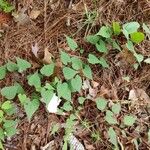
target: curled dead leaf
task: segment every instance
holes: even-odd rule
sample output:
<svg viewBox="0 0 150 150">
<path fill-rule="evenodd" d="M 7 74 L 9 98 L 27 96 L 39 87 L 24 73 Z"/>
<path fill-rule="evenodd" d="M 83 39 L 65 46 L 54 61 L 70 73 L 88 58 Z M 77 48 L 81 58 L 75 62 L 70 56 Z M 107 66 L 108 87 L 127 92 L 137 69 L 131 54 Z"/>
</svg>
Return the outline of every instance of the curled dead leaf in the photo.
<svg viewBox="0 0 150 150">
<path fill-rule="evenodd" d="M 140 100 L 144 102 L 146 104 L 150 103 L 150 98 L 143 89 L 133 89 L 131 90 L 130 90 L 128 99 L 133 100 L 135 101 Z"/>
<path fill-rule="evenodd" d="M 36 45 L 32 45 L 32 52 L 36 58 L 40 57 L 38 55 L 39 48 L 37 43 L 34 44 Z"/>
<path fill-rule="evenodd" d="M 48 48 L 45 48 L 44 53 L 44 58 L 42 60 L 43 63 L 46 64 L 50 64 L 52 61 L 52 57 L 53 57 L 51 53 L 49 52 Z"/>
<path fill-rule="evenodd" d="M 37 18 L 40 14 L 41 12 L 38 10 L 32 10 L 29 16 L 30 16 L 31 19 L 37 19 Z"/>
<path fill-rule="evenodd" d="M 22 10 L 21 8 L 21 11 L 17 13 L 16 12 L 12 13 L 13 18 L 14 16 L 14 21 L 18 23 L 19 25 L 23 25 L 29 22 L 30 20 L 29 16 L 25 13 L 26 9 L 27 8 L 23 8 Z"/>
</svg>

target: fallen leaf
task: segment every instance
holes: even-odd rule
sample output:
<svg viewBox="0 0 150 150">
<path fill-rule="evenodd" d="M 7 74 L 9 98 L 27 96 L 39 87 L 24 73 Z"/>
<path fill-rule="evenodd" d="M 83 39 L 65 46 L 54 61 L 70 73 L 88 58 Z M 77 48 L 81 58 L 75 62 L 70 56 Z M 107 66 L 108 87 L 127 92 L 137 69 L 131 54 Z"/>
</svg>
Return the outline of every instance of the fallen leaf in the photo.
<svg viewBox="0 0 150 150">
<path fill-rule="evenodd" d="M 86 150 L 95 150 L 94 146 L 90 144 L 89 144 L 87 140 L 84 140 L 84 143 Z"/>
<path fill-rule="evenodd" d="M 130 90 L 129 94 L 129 98 L 127 99 L 134 100 L 142 100 L 146 103 L 150 103 L 150 98 L 143 89 L 133 89 L 131 90 Z"/>
<path fill-rule="evenodd" d="M 39 48 L 37 43 L 34 44 L 36 45 L 32 45 L 32 52 L 36 58 L 38 58 L 38 54 Z"/>
<path fill-rule="evenodd" d="M 91 84 L 89 80 L 84 80 L 86 81 L 83 81 L 82 89 L 84 90 L 88 90 L 88 94 L 86 98 L 88 99 L 92 99 L 96 97 L 98 92 L 98 89 L 96 83 L 95 84 L 95 88 L 92 88 Z M 93 87 L 94 87 L 94 86 L 93 85 Z"/>
<path fill-rule="evenodd" d="M 53 57 L 51 53 L 49 52 L 48 48 L 45 48 L 44 53 L 44 59 L 43 57 L 42 62 L 46 64 L 50 64 L 52 61 L 52 57 Z"/>
<path fill-rule="evenodd" d="M 72 134 L 71 134 L 69 138 L 68 142 L 71 146 L 72 150 L 85 150 L 85 149 L 82 143 Z"/>
<path fill-rule="evenodd" d="M 30 18 L 33 19 L 37 19 L 37 18 L 40 14 L 41 12 L 38 10 L 32 10 L 30 14 Z"/>
<path fill-rule="evenodd" d="M 47 107 L 47 110 L 51 113 L 57 113 L 59 104 L 60 104 L 61 100 L 58 96 L 56 96 L 55 92 L 49 103 Z"/>
<path fill-rule="evenodd" d="M 82 89 L 85 90 L 91 88 L 89 80 L 84 80 L 83 83 Z"/>
<path fill-rule="evenodd" d="M 22 8 L 20 12 L 18 13 L 12 13 L 12 16 L 14 17 L 15 23 L 16 21 L 19 25 L 23 25 L 29 22 L 30 20 L 29 16 L 25 13 L 26 9 L 27 8 Z"/>
<path fill-rule="evenodd" d="M 52 141 L 51 141 L 43 147 L 39 148 L 42 150 L 55 150 L 56 148 L 55 147 L 55 143 L 53 139 Z"/>
<path fill-rule="evenodd" d="M 95 88 L 99 86 L 99 83 L 95 81 L 92 81 L 92 85 L 94 89 Z"/>
<path fill-rule="evenodd" d="M 95 98 L 97 96 L 98 90 L 97 88 L 89 88 L 89 95 L 93 98 Z"/>
</svg>

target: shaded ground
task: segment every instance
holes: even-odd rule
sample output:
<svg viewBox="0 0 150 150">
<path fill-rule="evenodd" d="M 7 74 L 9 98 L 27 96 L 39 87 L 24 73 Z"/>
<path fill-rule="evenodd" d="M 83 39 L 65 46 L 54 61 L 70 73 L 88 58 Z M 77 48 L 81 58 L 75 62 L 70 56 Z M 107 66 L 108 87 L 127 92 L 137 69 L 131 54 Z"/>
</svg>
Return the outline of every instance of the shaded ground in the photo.
<svg viewBox="0 0 150 150">
<path fill-rule="evenodd" d="M 4 64 L 9 59 L 14 60 L 16 56 L 18 56 L 28 60 L 36 67 L 37 63 L 31 52 L 31 46 L 37 43 L 40 48 L 40 54 L 44 54 L 44 50 L 47 46 L 50 53 L 56 58 L 58 58 L 59 54 L 58 48 L 68 49 L 64 36 L 64 34 L 73 36 L 82 46 L 86 50 L 87 54 L 94 49 L 83 40 L 85 36 L 91 33 L 96 33 L 96 32 L 102 24 L 111 24 L 114 20 L 123 23 L 130 21 L 138 21 L 141 23 L 145 22 L 150 25 L 150 2 L 147 0 L 133 1 L 135 0 L 101 0 L 97 1 L 87 0 L 77 0 L 73 1 L 71 6 L 70 0 L 51 0 L 47 1 L 41 0 L 31 0 L 27 1 L 23 0 L 15 0 L 11 2 L 15 7 L 18 13 L 25 9 L 26 18 L 17 23 L 14 21 L 13 17 L 0 14 L 0 20 L 1 28 L 4 29 L 4 34 L 2 38 L 0 38 L 0 64 Z M 115 99 L 119 99 L 122 104 L 124 99 L 128 99 L 130 89 L 143 89 L 150 97 L 150 66 L 142 64 L 142 67 L 135 71 L 127 59 L 126 54 L 119 56 L 112 50 L 107 57 L 111 65 L 109 69 L 101 69 L 96 66 L 93 68 L 95 81 L 100 82 L 98 95 L 114 101 Z M 43 106 L 41 106 L 39 111 L 35 115 L 31 123 L 27 123 L 27 119 L 24 115 L 22 110 L 19 110 L 19 118 L 21 119 L 21 123 L 18 128 L 20 129 L 19 133 L 9 141 L 8 139 L 5 145 L 8 149 L 13 150 L 40 149 L 40 147 L 46 145 L 49 141 L 54 140 L 55 142 L 55 149 L 61 149 L 64 131 L 63 130 L 54 136 L 50 136 L 49 132 L 52 123 L 55 122 L 64 123 L 67 116 L 59 116 L 48 114 Z M 77 137 L 86 145 L 89 150 L 111 149 L 111 146 L 107 139 L 106 132 L 108 125 L 101 119 L 104 115 L 97 110 L 94 103 L 90 102 L 86 102 L 80 116 L 84 120 L 88 120 L 92 126 L 90 130 L 94 131 L 95 130 L 101 132 L 101 141 L 94 142 L 90 136 L 91 132 L 84 130 L 76 133 Z M 138 115 L 138 120 L 139 122 L 135 128 L 130 128 L 126 129 L 128 135 L 127 139 L 120 136 L 120 139 L 126 149 L 136 149 L 131 139 L 141 137 L 142 142 L 139 142 L 139 149 L 144 150 L 150 149 L 150 147 L 146 141 L 148 128 L 150 128 L 150 112 L 147 111 L 146 106 L 143 102 L 139 101 L 130 106 L 123 105 L 122 113 L 126 114 L 130 113 Z M 26 85 L 26 80 L 21 76 L 17 76 L 13 75 L 8 75 L 4 81 L 0 81 L 0 88 L 5 85 L 9 85 L 15 81 L 21 79 L 22 85 L 27 88 Z M 145 56 L 150 56 L 150 42 L 147 40 L 137 47 L 137 50 Z M 32 10 L 40 10 L 40 14 L 35 20 L 27 17 L 31 15 Z M 121 80 L 124 74 L 131 76 L 131 80 L 129 83 Z M 140 129 L 140 135 L 136 133 L 135 129 L 138 125 Z M 87 18 L 85 14 L 86 10 L 91 16 L 91 18 Z M 116 127 L 118 136 L 121 135 L 120 129 Z M 123 65 L 116 66 L 117 61 Z M 2 25 L 2 21 L 6 25 Z M 121 120 L 123 116 L 119 116 Z"/>
</svg>

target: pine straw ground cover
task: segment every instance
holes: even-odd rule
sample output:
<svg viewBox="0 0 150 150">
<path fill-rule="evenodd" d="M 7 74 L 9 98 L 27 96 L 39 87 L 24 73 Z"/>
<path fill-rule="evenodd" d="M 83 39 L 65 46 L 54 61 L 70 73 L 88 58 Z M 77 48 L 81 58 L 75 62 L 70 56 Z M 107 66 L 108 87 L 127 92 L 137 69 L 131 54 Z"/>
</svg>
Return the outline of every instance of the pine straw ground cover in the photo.
<svg viewBox="0 0 150 150">
<path fill-rule="evenodd" d="M 11 3 L 15 8 L 16 12 L 11 15 L 7 15 L 1 12 L 0 15 L 0 27 L 3 33 L 0 39 L 0 64 L 3 65 L 9 60 L 15 61 L 16 56 L 27 60 L 34 66 L 26 73 L 33 73 L 35 69 L 41 66 L 42 61 L 46 48 L 52 55 L 59 64 L 60 60 L 59 53 L 59 48 L 63 49 L 72 56 L 73 55 L 79 56 L 78 52 L 75 53 L 67 50 L 69 49 L 64 35 L 72 36 L 75 40 L 86 52 L 82 56 L 83 60 L 88 57 L 89 53 L 94 51 L 95 49 L 92 45 L 87 43 L 84 38 L 88 35 L 96 33 L 102 25 L 110 25 L 113 21 L 117 21 L 123 24 L 132 21 L 138 21 L 140 24 L 145 23 L 150 25 L 150 2 L 147 0 L 125 0 L 72 0 L 19 0 L 12 0 Z M 111 50 L 106 56 L 110 66 L 108 70 L 96 65 L 92 66 L 94 84 L 98 83 L 97 92 L 96 97 L 103 97 L 109 101 L 108 108 L 111 108 L 112 104 L 119 100 L 121 104 L 121 111 L 117 118 L 120 123 L 124 115 L 132 114 L 137 116 L 137 122 L 132 126 L 121 129 L 119 125 L 111 125 L 116 133 L 120 149 L 135 149 L 146 150 L 150 149 L 150 145 L 148 142 L 148 131 L 150 128 L 150 111 L 147 107 L 147 99 L 149 102 L 150 90 L 150 65 L 143 63 L 136 71 L 132 66 L 133 60 L 133 56 L 125 50 L 121 53 L 116 53 L 116 51 Z M 18 110 L 17 118 L 22 121 L 20 121 L 17 128 L 19 129 L 18 133 L 11 138 L 7 138 L 4 143 L 4 148 L 12 150 L 28 150 L 26 149 L 36 150 L 41 149 L 51 141 L 53 140 L 54 144 L 53 150 L 62 149 L 62 145 L 64 133 L 64 128 L 59 129 L 57 133 L 52 135 L 51 132 L 52 124 L 57 123 L 61 124 L 65 123 L 70 114 L 70 111 L 64 116 L 48 113 L 42 104 L 39 109 L 34 115 L 30 123 L 29 124 L 28 120 L 16 97 L 15 104 Z M 95 102 L 86 100 L 79 114 L 78 124 L 74 127 L 78 129 L 74 134 L 81 142 L 87 150 L 94 150 L 106 149 L 108 150 L 113 148 L 109 139 L 107 132 L 110 126 L 104 119 L 105 113 L 97 110 Z M 15 82 L 20 82 L 29 95 L 34 90 L 27 85 L 26 75 L 13 73 L 7 75 L 5 79 L 0 81 L 0 88 L 11 85 Z M 150 45 L 149 38 L 136 47 L 136 51 L 140 53 L 145 57 L 150 57 Z M 39 58 L 37 59 L 32 53 L 32 48 L 36 43 L 39 48 Z M 137 101 L 128 101 L 132 89 L 137 93 Z M 78 108 L 77 95 L 72 98 L 74 108 Z M 122 79 L 124 75 L 130 77 L 130 82 Z M 56 75 L 61 76 L 61 72 L 57 69 Z M 38 10 L 38 15 L 32 14 L 34 10 Z M 122 44 L 124 44 L 122 39 L 119 39 Z M 1 101 L 5 100 L 1 96 Z M 120 65 L 115 65 L 119 63 Z"/>
</svg>

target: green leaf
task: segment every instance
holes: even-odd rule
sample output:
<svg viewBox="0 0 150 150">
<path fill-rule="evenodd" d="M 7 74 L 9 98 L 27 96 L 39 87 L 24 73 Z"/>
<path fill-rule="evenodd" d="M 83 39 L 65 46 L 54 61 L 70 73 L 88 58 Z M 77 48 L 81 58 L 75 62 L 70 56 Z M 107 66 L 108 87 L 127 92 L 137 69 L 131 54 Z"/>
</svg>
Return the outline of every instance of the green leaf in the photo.
<svg viewBox="0 0 150 150">
<path fill-rule="evenodd" d="M 38 72 L 35 72 L 35 73 L 29 76 L 28 77 L 28 84 L 31 86 L 33 86 L 37 89 L 41 87 L 41 80 L 39 76 Z"/>
<path fill-rule="evenodd" d="M 144 31 L 146 32 L 144 33 L 150 34 L 150 28 L 144 23 L 143 22 L 143 26 L 142 26 Z"/>
<path fill-rule="evenodd" d="M 71 38 L 70 37 L 65 35 L 66 37 L 67 43 L 71 50 L 73 50 L 73 51 L 77 49 L 78 47 L 77 43 Z"/>
<path fill-rule="evenodd" d="M 22 73 L 22 72 L 27 70 L 27 69 L 31 67 L 31 64 L 27 61 L 18 57 L 15 59 L 17 60 L 18 72 Z"/>
<path fill-rule="evenodd" d="M 44 87 L 46 89 L 50 90 L 54 90 L 53 86 L 51 84 L 47 83 L 46 83 Z"/>
<path fill-rule="evenodd" d="M 121 51 L 121 49 L 118 43 L 114 40 L 113 43 L 113 48 L 118 50 Z"/>
<path fill-rule="evenodd" d="M 43 88 L 42 88 L 41 92 L 42 100 L 47 106 L 48 106 L 48 105 L 54 94 L 55 93 L 51 90 L 47 90 Z"/>
<path fill-rule="evenodd" d="M 140 26 L 141 25 L 137 22 L 129 22 L 131 23 L 127 23 L 123 25 L 123 34 L 127 37 L 125 38 L 129 39 L 129 34 L 136 32 L 137 32 L 137 31 Z"/>
<path fill-rule="evenodd" d="M 89 54 L 88 57 L 88 62 L 92 64 L 99 64 L 99 60 L 95 55 L 91 54 Z"/>
<path fill-rule="evenodd" d="M 19 83 L 16 83 L 13 85 L 17 87 L 17 94 L 24 94 L 25 92 L 23 88 Z"/>
<path fill-rule="evenodd" d="M 110 38 L 112 34 L 111 29 L 107 26 L 102 26 L 98 33 L 97 34 L 97 35 L 101 35 L 101 36 L 106 38 Z"/>
<path fill-rule="evenodd" d="M 55 124 L 52 126 L 51 135 L 56 135 L 54 134 L 58 132 L 56 131 L 58 131 L 60 127 L 59 124 Z"/>
<path fill-rule="evenodd" d="M 9 60 L 8 59 L 8 63 L 5 65 L 7 65 L 7 69 L 9 72 L 13 72 L 18 70 L 17 64 Z"/>
<path fill-rule="evenodd" d="M 144 60 L 145 63 L 150 64 L 150 58 L 148 58 Z"/>
<path fill-rule="evenodd" d="M 4 113 L 1 109 L 0 111 L 0 118 L 3 118 L 4 117 Z"/>
<path fill-rule="evenodd" d="M 100 42 L 96 43 L 96 47 L 99 52 L 106 53 L 108 52 L 107 49 L 105 42 L 103 40 L 99 40 L 99 41 Z"/>
<path fill-rule="evenodd" d="M 1 139 L 0 141 L 0 149 L 3 150 L 4 150 L 4 149 Z"/>
<path fill-rule="evenodd" d="M 6 75 L 6 66 L 1 66 L 0 69 L 0 80 L 4 79 Z"/>
<path fill-rule="evenodd" d="M 118 147 L 117 137 L 116 133 L 112 127 L 110 127 L 108 131 L 109 140 L 117 149 Z"/>
<path fill-rule="evenodd" d="M 85 102 L 86 98 L 82 97 L 79 97 L 78 100 L 79 104 L 81 104 L 81 105 Z"/>
<path fill-rule="evenodd" d="M 136 117 L 134 116 L 129 115 L 125 115 L 124 118 L 123 123 L 124 121 L 124 124 L 128 126 L 132 126 L 135 122 L 136 121 Z"/>
<path fill-rule="evenodd" d="M 136 33 L 132 33 L 130 34 L 132 42 L 136 43 L 137 44 L 138 44 L 143 41 L 145 37 L 143 33 L 141 32 L 134 32 Z"/>
<path fill-rule="evenodd" d="M 73 108 L 70 103 L 71 102 L 65 102 L 63 106 L 63 109 L 66 111 L 71 111 Z"/>
<path fill-rule="evenodd" d="M 92 76 L 92 71 L 89 65 L 84 65 L 84 67 L 82 71 L 83 71 L 84 76 L 90 79 L 94 78 Z"/>
<path fill-rule="evenodd" d="M 101 57 L 99 61 L 99 63 L 103 66 L 101 67 L 108 68 L 109 68 L 109 65 L 103 57 Z"/>
<path fill-rule="evenodd" d="M 102 111 L 106 108 L 107 104 L 107 101 L 103 98 L 97 98 L 96 101 L 97 108 Z"/>
<path fill-rule="evenodd" d="M 60 55 L 61 59 L 61 60 L 64 65 L 66 65 L 71 62 L 71 60 L 70 56 L 66 53 L 62 51 L 61 52 L 61 57 Z"/>
<path fill-rule="evenodd" d="M 133 44 L 129 39 L 126 44 L 126 46 L 131 52 L 135 53 L 134 46 Z"/>
<path fill-rule="evenodd" d="M 18 87 L 16 86 L 7 86 L 9 87 L 5 87 L 1 89 L 1 92 L 2 96 L 3 96 L 7 99 L 14 99 L 17 93 L 17 91 Z"/>
<path fill-rule="evenodd" d="M 18 94 L 18 97 L 21 104 L 23 105 L 29 101 L 31 100 L 28 98 L 27 97 L 25 94 Z"/>
<path fill-rule="evenodd" d="M 4 141 L 4 136 L 5 138 L 4 134 L 4 131 L 1 127 L 0 130 L 0 142 L 1 140 Z"/>
<path fill-rule="evenodd" d="M 82 69 L 82 62 L 79 58 L 75 57 L 72 57 L 71 60 L 72 64 L 72 68 L 76 70 L 78 70 Z"/>
<path fill-rule="evenodd" d="M 40 104 L 39 101 L 40 100 L 34 99 L 32 101 L 28 101 L 28 103 L 25 103 L 24 108 L 27 115 L 29 121 L 30 121 L 34 113 L 38 110 Z"/>
<path fill-rule="evenodd" d="M 134 55 L 137 61 L 140 63 L 144 60 L 144 56 L 140 54 L 134 53 Z"/>
<path fill-rule="evenodd" d="M 44 65 L 41 69 L 40 71 L 42 75 L 49 77 L 50 76 L 54 73 L 54 69 L 55 65 L 56 64 L 52 63 L 48 65 Z"/>
<path fill-rule="evenodd" d="M 66 80 L 67 79 L 68 80 L 73 78 L 77 73 L 78 72 L 68 67 L 64 67 L 63 69 L 63 73 Z"/>
<path fill-rule="evenodd" d="M 17 129 L 14 127 L 10 127 L 12 128 L 6 128 L 5 130 L 7 137 L 11 137 L 15 135 L 17 133 Z"/>
<path fill-rule="evenodd" d="M 127 31 L 129 35 L 130 34 L 136 32 L 137 32 L 138 28 L 139 30 L 140 24 L 137 22 L 130 22 L 128 23 L 127 23 L 123 25 L 123 29 Z"/>
<path fill-rule="evenodd" d="M 115 113 L 113 114 L 119 114 L 121 110 L 121 106 L 120 103 L 116 103 L 118 104 L 114 104 L 112 107 L 112 111 Z"/>
<path fill-rule="evenodd" d="M 17 125 L 17 121 L 15 120 L 5 120 L 5 121 L 3 125 L 4 129 L 5 128 L 13 127 Z"/>
<path fill-rule="evenodd" d="M 116 124 L 118 123 L 115 117 L 114 116 L 114 115 L 111 111 L 107 110 L 106 113 L 105 119 L 110 125 L 113 124 L 111 125 Z"/>
<path fill-rule="evenodd" d="M 113 22 L 113 30 L 115 35 L 119 35 L 121 32 L 121 28 L 119 22 Z"/>
<path fill-rule="evenodd" d="M 99 40 L 99 36 L 95 35 L 90 35 L 86 37 L 86 41 L 90 43 L 95 45 Z"/>
<path fill-rule="evenodd" d="M 57 86 L 57 90 L 58 96 L 63 98 L 69 101 L 71 101 L 71 92 L 67 83 L 58 83 Z"/>
<path fill-rule="evenodd" d="M 82 80 L 80 76 L 78 75 L 76 75 L 75 78 L 74 77 L 71 81 L 71 85 L 74 91 L 76 91 L 80 92 L 80 91 L 82 87 Z"/>
<path fill-rule="evenodd" d="M 10 101 L 6 101 L 2 104 L 1 108 L 4 110 L 7 110 L 12 108 L 12 105 Z"/>
</svg>

